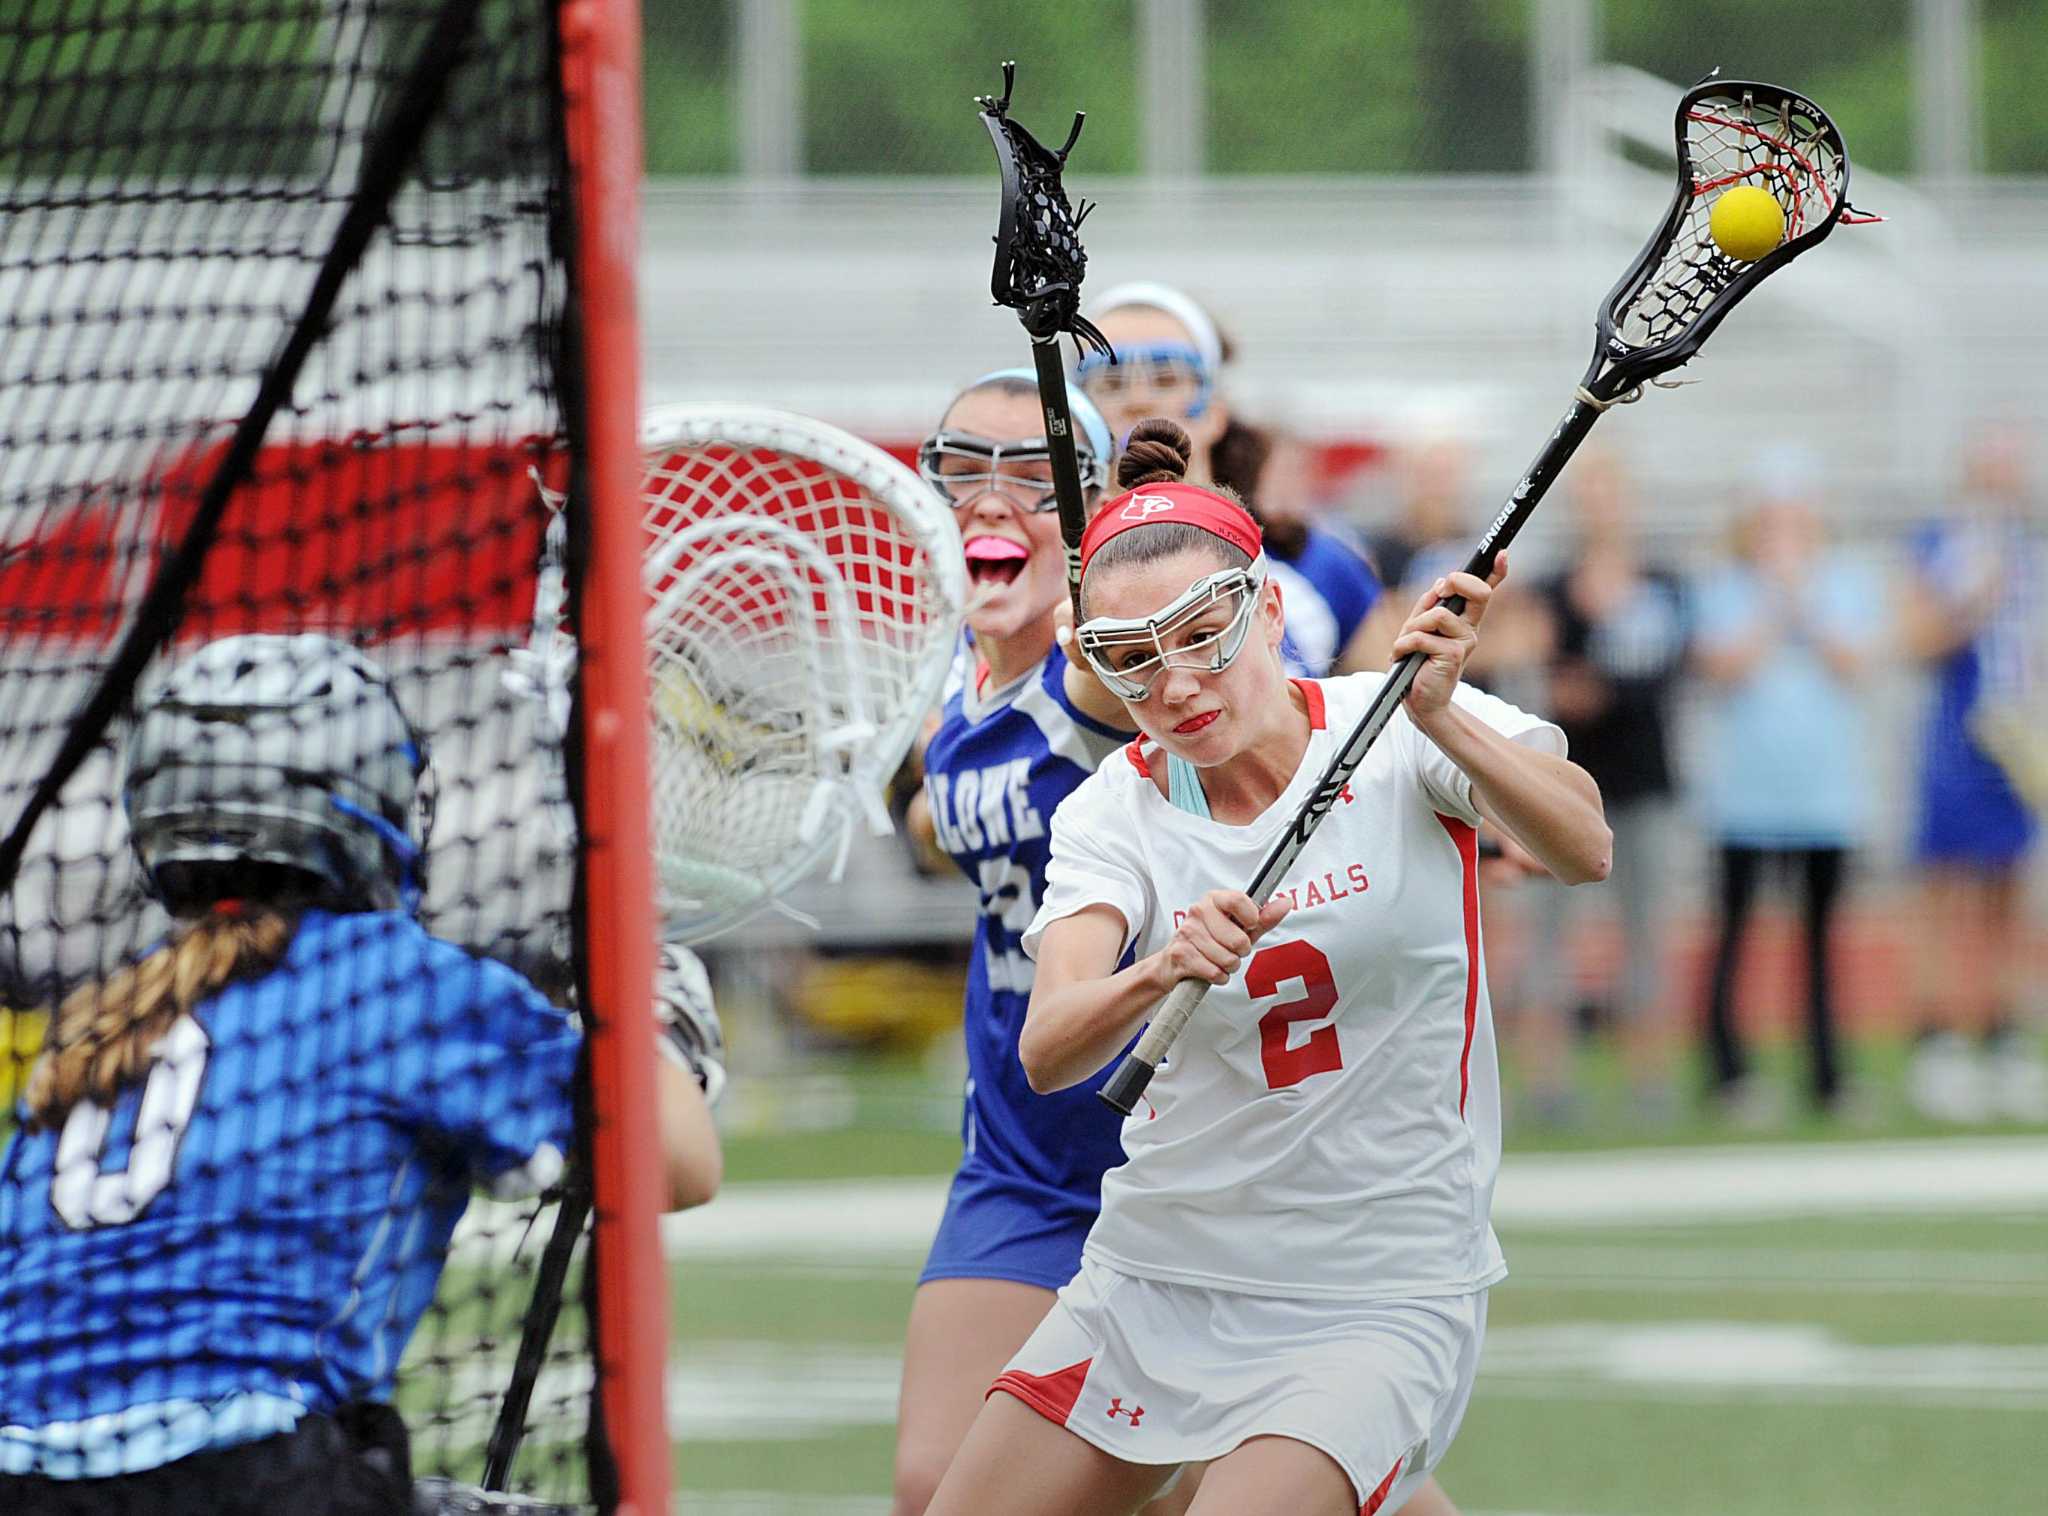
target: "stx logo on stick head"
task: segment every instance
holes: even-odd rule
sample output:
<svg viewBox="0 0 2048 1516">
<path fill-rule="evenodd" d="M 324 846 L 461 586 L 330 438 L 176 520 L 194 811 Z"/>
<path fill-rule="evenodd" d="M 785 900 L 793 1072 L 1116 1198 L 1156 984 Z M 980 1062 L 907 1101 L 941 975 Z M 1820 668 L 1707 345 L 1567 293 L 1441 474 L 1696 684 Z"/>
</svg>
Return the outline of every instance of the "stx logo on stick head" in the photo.
<svg viewBox="0 0 2048 1516">
<path fill-rule="evenodd" d="M 1112 1397 L 1106 1414 L 1111 1419 L 1121 1416 L 1128 1417 L 1131 1427 L 1136 1428 L 1145 1410 L 1141 1405 L 1128 1409 L 1123 1408 L 1121 1397 Z"/>
<path fill-rule="evenodd" d="M 1175 509 L 1175 502 L 1169 498 L 1151 495 L 1138 495 L 1127 503 L 1118 514 L 1120 519 L 1135 521 L 1143 521 L 1155 515 L 1170 512 Z"/>
</svg>

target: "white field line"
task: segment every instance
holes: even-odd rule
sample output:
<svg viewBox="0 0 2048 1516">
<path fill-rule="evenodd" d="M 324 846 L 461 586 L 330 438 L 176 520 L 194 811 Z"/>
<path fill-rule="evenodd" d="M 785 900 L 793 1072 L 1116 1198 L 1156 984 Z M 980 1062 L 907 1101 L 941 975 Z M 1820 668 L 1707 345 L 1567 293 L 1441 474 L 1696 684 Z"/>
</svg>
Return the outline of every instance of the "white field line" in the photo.
<svg viewBox="0 0 2048 1516">
<path fill-rule="evenodd" d="M 1859 1143 L 1651 1150 L 1565 1155 L 1511 1155 L 1504 1163 L 1495 1198 L 1494 1221 L 1504 1227 L 1668 1226 L 1705 1222 L 1854 1215 L 2048 1213 L 2048 1138 L 1962 1138 L 1903 1143 Z M 712 1206 L 663 1221 L 664 1246 L 676 1258 L 769 1258 L 843 1265 L 862 1259 L 916 1260 L 928 1247 L 944 1203 L 944 1180 L 915 1178 L 826 1182 L 780 1181 L 730 1185 Z"/>
<path fill-rule="evenodd" d="M 2012 1265 L 2010 1253 L 1892 1253 L 1887 1259 L 1924 1259 L 1911 1270 L 1870 1269 L 1869 1260 L 1851 1248 L 1789 1252 L 1646 1248 L 1634 1244 L 1566 1249 L 1511 1242 L 1508 1250 L 1513 1285 L 1556 1291 L 1696 1294 L 1705 1289 L 1727 1292 L 1893 1294 L 2039 1298 L 2048 1310 L 2048 1269 Z M 866 1258 L 836 1262 L 750 1258 L 744 1265 L 751 1275 L 824 1284 L 849 1281 L 901 1281 L 909 1264 L 901 1260 Z M 722 1260 L 697 1257 L 696 1262 L 722 1264 Z"/>
<path fill-rule="evenodd" d="M 2010 1346 L 1964 1343 L 1873 1345 L 1851 1342 L 1816 1324 L 1702 1321 L 1632 1324 L 1590 1321 L 1535 1327 L 1501 1328 L 1488 1332 L 1478 1390 L 1479 1396 L 1660 1402 L 1885 1405 L 2035 1414 L 2048 1409 L 2048 1345 Z M 819 1436 L 844 1427 L 889 1427 L 896 1415 L 900 1359 L 894 1351 L 821 1344 L 710 1343 L 680 1347 L 667 1379 L 672 1433 L 681 1441 L 780 1441 Z"/>
<path fill-rule="evenodd" d="M 1603 1245 L 1596 1238 L 1582 1247 L 1511 1242 L 1510 1268 L 1516 1284 L 1548 1288 L 1667 1289 L 1765 1288 L 1773 1291 L 1938 1292 L 1992 1295 L 2038 1295 L 2048 1304 L 2048 1260 L 2018 1252 L 1859 1249 L 1854 1247 L 1806 1249 L 1647 1247 L 1634 1243 Z"/>
</svg>

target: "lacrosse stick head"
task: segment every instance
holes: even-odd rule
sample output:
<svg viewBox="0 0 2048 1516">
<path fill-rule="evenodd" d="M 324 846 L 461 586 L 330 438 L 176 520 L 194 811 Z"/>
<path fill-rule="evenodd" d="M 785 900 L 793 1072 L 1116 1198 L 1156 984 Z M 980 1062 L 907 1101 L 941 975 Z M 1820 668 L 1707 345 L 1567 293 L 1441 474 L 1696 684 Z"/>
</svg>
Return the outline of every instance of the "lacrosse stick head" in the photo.
<svg viewBox="0 0 2048 1516">
<path fill-rule="evenodd" d="M 651 694 L 654 844 L 663 914 L 671 935 L 696 943 L 736 924 L 842 853 L 856 825 L 887 830 L 882 795 L 927 711 L 935 705 L 955 649 L 968 584 L 952 514 L 915 473 L 876 448 L 812 418 L 754 407 L 673 406 L 647 415 L 641 429 Z"/>
<path fill-rule="evenodd" d="M 1002 177 L 1002 201 L 991 290 L 995 303 L 1014 310 L 1034 341 L 1049 341 L 1066 332 L 1079 343 L 1109 354 L 1109 345 L 1093 324 L 1080 315 L 1081 288 L 1087 261 L 1078 230 L 1092 206 L 1070 202 L 1061 182 L 1065 162 L 1082 131 L 1086 113 L 1077 112 L 1066 142 L 1056 151 L 1046 147 L 1009 115 L 1017 64 L 1003 62 L 1003 95 L 975 97 L 982 121 L 994 144 Z"/>
<path fill-rule="evenodd" d="M 1824 239 L 1840 222 L 1878 219 L 1855 215 L 1847 200 L 1850 165 L 1840 133 L 1821 108 L 1798 93 L 1773 84 L 1710 78 L 1686 93 L 1676 111 L 1677 188 L 1662 224 L 1600 306 L 1595 353 L 1581 384 L 1596 400 L 1608 402 L 1634 394 L 1642 384 L 1688 361 L 1731 309 L 1763 280 Z M 1761 188 L 1778 200 L 1786 230 L 1780 245 L 1755 260 L 1739 260 L 1720 250 L 1710 231 L 1711 206 L 1720 193 L 1741 184 Z"/>
</svg>

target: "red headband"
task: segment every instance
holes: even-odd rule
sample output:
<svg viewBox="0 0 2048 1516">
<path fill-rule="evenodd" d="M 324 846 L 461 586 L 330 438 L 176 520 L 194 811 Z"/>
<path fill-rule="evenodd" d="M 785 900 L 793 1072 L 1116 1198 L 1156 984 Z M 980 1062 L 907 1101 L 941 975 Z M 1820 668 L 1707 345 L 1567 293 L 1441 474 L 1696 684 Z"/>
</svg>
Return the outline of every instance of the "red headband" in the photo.
<svg viewBox="0 0 2048 1516">
<path fill-rule="evenodd" d="M 1232 545 L 1254 560 L 1263 551 L 1260 527 L 1243 506 L 1205 489 L 1182 482 L 1141 485 L 1104 504 L 1084 531 L 1080 552 L 1083 572 L 1099 548 L 1122 532 L 1145 525 L 1176 523 L 1193 526 Z"/>
</svg>

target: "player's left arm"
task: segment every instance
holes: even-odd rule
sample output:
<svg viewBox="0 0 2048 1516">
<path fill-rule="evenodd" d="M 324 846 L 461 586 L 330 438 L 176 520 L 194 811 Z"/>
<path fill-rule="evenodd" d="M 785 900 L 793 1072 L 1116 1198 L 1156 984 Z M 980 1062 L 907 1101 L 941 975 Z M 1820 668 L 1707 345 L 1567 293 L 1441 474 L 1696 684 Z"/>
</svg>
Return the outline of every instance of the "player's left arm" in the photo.
<svg viewBox="0 0 2048 1516">
<path fill-rule="evenodd" d="M 1611 869 L 1612 841 L 1597 785 L 1583 769 L 1561 756 L 1517 742 L 1452 700 L 1476 644 L 1488 603 L 1508 570 L 1504 554 L 1487 582 L 1460 571 L 1443 577 L 1421 596 L 1392 648 L 1396 658 L 1420 651 L 1426 658 L 1407 696 L 1407 713 L 1417 729 L 1471 780 L 1474 807 L 1484 819 L 1518 841 L 1558 879 L 1571 884 L 1604 880 Z M 1467 601 L 1463 613 L 1453 613 L 1442 601 L 1459 594 Z"/>
</svg>

